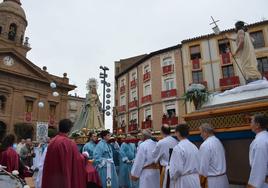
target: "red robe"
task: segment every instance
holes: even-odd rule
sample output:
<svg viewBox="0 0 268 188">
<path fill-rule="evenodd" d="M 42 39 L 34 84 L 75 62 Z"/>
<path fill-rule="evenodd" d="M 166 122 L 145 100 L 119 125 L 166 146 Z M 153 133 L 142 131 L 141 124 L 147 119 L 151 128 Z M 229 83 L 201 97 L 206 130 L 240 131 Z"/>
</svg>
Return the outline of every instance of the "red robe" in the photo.
<svg viewBox="0 0 268 188">
<path fill-rule="evenodd" d="M 15 150 L 11 147 L 8 147 L 6 150 L 0 153 L 0 163 L 2 166 L 6 166 L 7 168 L 5 169 L 9 172 L 12 172 L 14 170 L 19 170 L 19 156 Z"/>
<path fill-rule="evenodd" d="M 76 144 L 65 135 L 64 134 L 60 134 L 53 138 L 50 142 L 48 146 L 46 157 L 44 163 L 43 175 L 42 184 L 42 188 L 86 188 L 86 161 L 84 157 L 78 151 Z"/>
</svg>

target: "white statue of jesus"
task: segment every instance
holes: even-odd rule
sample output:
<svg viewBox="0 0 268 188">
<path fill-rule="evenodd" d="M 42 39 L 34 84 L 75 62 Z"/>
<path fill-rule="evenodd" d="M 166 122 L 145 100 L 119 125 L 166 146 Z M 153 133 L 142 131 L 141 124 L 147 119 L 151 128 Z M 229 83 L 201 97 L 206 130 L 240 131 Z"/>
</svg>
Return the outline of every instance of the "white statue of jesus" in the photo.
<svg viewBox="0 0 268 188">
<path fill-rule="evenodd" d="M 236 52 L 235 50 L 234 56 L 236 56 L 240 59 L 242 72 L 246 80 L 246 83 L 249 83 L 258 80 L 262 79 L 262 74 L 258 71 L 257 66 L 258 65 L 252 40 L 243 21 L 237 21 L 235 25 L 236 30 L 237 34 L 237 38 L 235 39 L 230 38 L 228 39 L 236 41 L 237 47 Z"/>
</svg>

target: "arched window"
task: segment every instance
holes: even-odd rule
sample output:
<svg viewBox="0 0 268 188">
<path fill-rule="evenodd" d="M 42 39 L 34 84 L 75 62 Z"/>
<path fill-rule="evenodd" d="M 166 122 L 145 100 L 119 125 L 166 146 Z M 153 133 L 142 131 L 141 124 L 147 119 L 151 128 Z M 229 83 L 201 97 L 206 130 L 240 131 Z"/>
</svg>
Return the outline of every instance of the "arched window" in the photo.
<svg viewBox="0 0 268 188">
<path fill-rule="evenodd" d="M 15 41 L 17 29 L 17 25 L 13 23 L 12 23 L 9 28 L 8 39 L 14 41 Z"/>
<path fill-rule="evenodd" d="M 6 104 L 5 106 L 6 102 L 6 97 L 4 95 L 0 95 L 0 112 L 4 112 L 5 110 L 5 108 Z"/>
</svg>

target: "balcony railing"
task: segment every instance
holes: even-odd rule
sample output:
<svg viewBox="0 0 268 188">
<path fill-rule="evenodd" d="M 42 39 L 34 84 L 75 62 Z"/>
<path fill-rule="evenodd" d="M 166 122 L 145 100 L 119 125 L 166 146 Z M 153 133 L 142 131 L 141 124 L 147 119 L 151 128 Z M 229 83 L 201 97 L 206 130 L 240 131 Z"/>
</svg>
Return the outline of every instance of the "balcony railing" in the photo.
<svg viewBox="0 0 268 188">
<path fill-rule="evenodd" d="M 132 89 L 136 87 L 137 85 L 137 81 L 136 80 L 132 80 L 130 83 L 130 88 Z"/>
<path fill-rule="evenodd" d="M 139 101 L 135 100 L 131 102 L 130 102 L 128 106 L 130 108 L 128 109 L 134 108 L 138 106 L 138 102 Z"/>
<path fill-rule="evenodd" d="M 162 91 L 161 94 L 161 98 L 165 98 L 174 97 L 178 94 L 177 93 L 176 89 L 170 89 L 172 90 Z"/>
<path fill-rule="evenodd" d="M 147 96 L 142 97 L 142 101 L 141 102 L 142 104 L 152 102 L 152 96 L 151 95 L 147 95 Z"/>
<path fill-rule="evenodd" d="M 32 112 L 25 112 L 25 114 L 24 121 L 28 123 L 31 123 L 32 121 Z"/>
<path fill-rule="evenodd" d="M 148 72 L 144 74 L 143 77 L 143 81 L 146 82 L 150 80 L 150 72 Z"/>
<path fill-rule="evenodd" d="M 130 123 L 128 127 L 128 132 L 131 132 L 138 131 L 138 124 L 136 123 Z"/>
<path fill-rule="evenodd" d="M 119 113 L 127 111 L 126 110 L 126 105 L 123 105 L 118 107 L 118 111 Z"/>
<path fill-rule="evenodd" d="M 167 66 L 163 66 L 162 69 L 163 75 L 170 74 L 174 72 L 174 65 L 165 65 Z"/>
<path fill-rule="evenodd" d="M 143 121 L 142 123 L 142 127 L 140 128 L 145 129 L 152 128 L 152 120 L 146 120 L 148 121 Z"/>
<path fill-rule="evenodd" d="M 202 81 L 198 82 L 194 82 L 194 84 L 201 84 L 205 86 L 206 88 L 207 86 L 207 81 Z"/>
<path fill-rule="evenodd" d="M 121 86 L 120 89 L 120 94 L 121 94 L 125 93 L 126 89 L 125 90 L 125 86 Z"/>
<path fill-rule="evenodd" d="M 200 59 L 193 59 L 192 62 L 192 69 L 195 70 L 199 70 L 201 68 L 200 65 Z"/>
<path fill-rule="evenodd" d="M 222 53 L 221 56 L 222 60 L 222 64 L 224 65 L 233 63 L 231 62 L 230 53 Z"/>
<path fill-rule="evenodd" d="M 163 117 L 162 120 L 162 124 L 167 124 L 171 126 L 174 126 L 178 124 L 178 117 L 173 117 L 167 118 L 169 117 Z"/>
<path fill-rule="evenodd" d="M 232 76 L 234 77 L 222 78 L 220 80 L 220 86 L 222 90 L 231 88 L 235 87 L 240 85 L 240 81 L 238 76 Z"/>
<path fill-rule="evenodd" d="M 50 126 L 53 126 L 55 123 L 55 116 L 54 115 L 50 115 L 49 118 L 49 120 L 48 121 Z"/>
<path fill-rule="evenodd" d="M 265 71 L 261 73 L 263 77 L 266 77 L 264 78 L 268 79 L 268 71 Z"/>
</svg>

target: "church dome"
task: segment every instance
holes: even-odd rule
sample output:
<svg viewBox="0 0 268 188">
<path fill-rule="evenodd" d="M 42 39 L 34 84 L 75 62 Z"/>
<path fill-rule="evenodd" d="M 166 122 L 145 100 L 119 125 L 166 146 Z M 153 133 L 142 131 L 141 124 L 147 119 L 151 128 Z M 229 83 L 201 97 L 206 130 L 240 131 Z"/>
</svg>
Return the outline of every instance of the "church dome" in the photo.
<svg viewBox="0 0 268 188">
<path fill-rule="evenodd" d="M 12 13 L 22 18 L 27 22 L 26 17 L 26 16 L 25 12 L 21 6 L 21 4 L 19 0 L 4 0 L 4 2 L 0 3 L 0 12 L 7 12 Z"/>
</svg>

